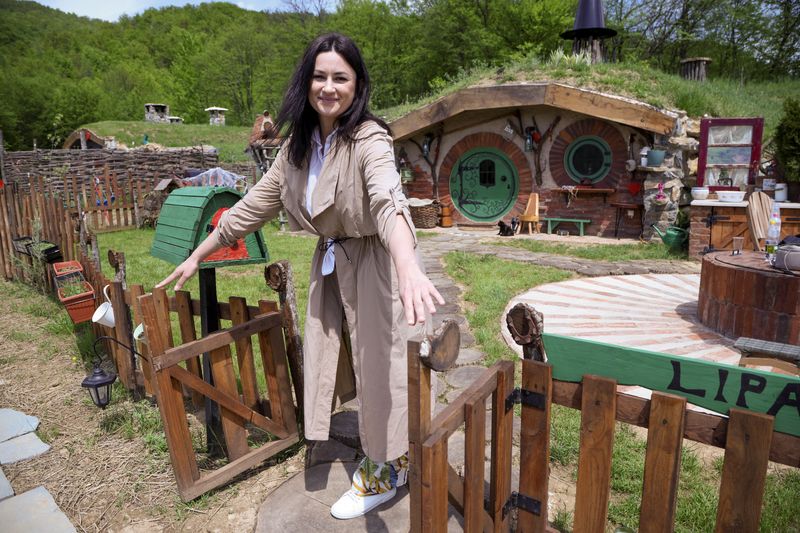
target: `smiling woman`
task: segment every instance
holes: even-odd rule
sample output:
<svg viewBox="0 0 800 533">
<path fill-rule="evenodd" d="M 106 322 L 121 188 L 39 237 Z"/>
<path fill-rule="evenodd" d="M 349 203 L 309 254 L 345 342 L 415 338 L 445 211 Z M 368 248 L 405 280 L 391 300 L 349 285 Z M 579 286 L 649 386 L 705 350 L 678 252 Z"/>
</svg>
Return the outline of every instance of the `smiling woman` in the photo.
<svg viewBox="0 0 800 533">
<path fill-rule="evenodd" d="M 340 34 L 326 34 L 312 41 L 293 75 L 275 127 L 288 135 L 273 165 L 257 185 L 219 220 L 214 230 L 160 286 L 176 281 L 175 289 L 181 288 L 209 255 L 257 229 L 284 209 L 292 229 L 303 229 L 320 237 L 312 260 L 304 344 L 304 432 L 307 440 L 328 440 L 331 406 L 356 397 L 359 404 L 359 439 L 367 456 L 354 475 L 352 486 L 330 509 L 334 517 L 344 519 L 360 516 L 393 497 L 406 480 L 408 465 L 407 342 L 412 335 L 422 335 L 427 316 L 435 311 L 434 302 L 445 303 L 423 271 L 415 246 L 414 226 L 396 167 L 388 126 L 368 111 L 370 80 L 361 54 L 352 40 Z"/>
</svg>

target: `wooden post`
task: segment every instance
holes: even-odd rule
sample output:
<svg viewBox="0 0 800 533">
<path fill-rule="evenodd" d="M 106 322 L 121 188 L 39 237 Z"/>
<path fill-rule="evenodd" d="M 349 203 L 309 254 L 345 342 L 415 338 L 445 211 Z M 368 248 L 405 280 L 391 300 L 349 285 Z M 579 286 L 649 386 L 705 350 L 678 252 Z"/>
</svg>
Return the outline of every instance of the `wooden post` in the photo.
<svg viewBox="0 0 800 533">
<path fill-rule="evenodd" d="M 584 376 L 581 406 L 581 420 L 580 443 L 574 526 L 574 531 L 603 532 L 606 526 L 610 491 L 611 458 L 615 427 L 616 401 L 616 381 L 596 376 Z"/>
<path fill-rule="evenodd" d="M 130 348 L 134 347 L 129 309 L 125 301 L 125 290 L 122 283 L 114 280 L 111 284 L 111 301 L 115 324 L 113 329 L 116 340 L 125 346 L 119 346 L 117 362 L 120 379 L 128 390 L 137 400 L 143 397 L 143 391 L 136 385 L 135 372 L 135 355 Z"/>
<path fill-rule="evenodd" d="M 675 517 L 677 492 L 680 470 L 686 402 L 684 398 L 655 391 L 651 395 L 646 457 L 640 515 L 640 533 L 668 533 L 672 531 Z"/>
<path fill-rule="evenodd" d="M 491 467 L 492 477 L 490 485 L 489 511 L 493 519 L 495 533 L 508 531 L 509 517 L 503 513 L 503 509 L 511 494 L 511 461 L 513 410 L 506 411 L 505 402 L 514 387 L 514 363 L 510 361 L 503 361 L 498 363 L 499 367 L 497 375 L 497 387 L 492 396 L 492 432 L 493 444 L 491 450 Z"/>
<path fill-rule="evenodd" d="M 199 276 L 199 287 L 201 330 L 201 336 L 206 337 L 209 333 L 220 330 L 220 321 L 216 287 L 215 268 L 200 269 Z M 209 455 L 219 457 L 226 454 L 222 438 L 223 432 L 218 403 L 206 396 L 205 401 L 206 427 L 207 431 L 207 451 Z M 202 361 L 203 365 L 203 376 L 208 385 L 214 385 L 214 379 L 211 368 L 212 364 L 210 353 L 204 353 Z"/>
<path fill-rule="evenodd" d="M 734 407 L 730 412 L 730 417 L 720 489 L 719 500 L 715 532 L 719 533 L 731 531 L 758 532 L 771 442 L 773 435 L 773 417 L 764 414 L 751 412 Z"/>
<path fill-rule="evenodd" d="M 423 532 L 421 511 L 422 507 L 422 475 L 420 468 L 422 453 L 422 444 L 427 438 L 430 432 L 432 407 L 431 402 L 431 370 L 420 362 L 420 342 L 412 340 L 408 342 L 408 363 L 409 433 L 409 467 L 408 478 L 410 501 L 410 532 L 415 533 Z"/>
<path fill-rule="evenodd" d="M 303 363 L 304 359 L 302 338 L 300 332 L 298 311 L 297 310 L 296 295 L 291 264 L 285 260 L 271 264 L 265 268 L 265 278 L 268 285 L 278 293 L 286 334 L 286 347 L 292 380 L 298 405 L 302 406 L 304 402 L 304 392 Z"/>
<path fill-rule="evenodd" d="M 707 78 L 707 68 L 712 60 L 708 57 L 696 57 L 692 58 L 685 58 L 680 61 L 680 74 L 683 79 L 691 80 L 692 81 L 705 82 Z"/>
<path fill-rule="evenodd" d="M 179 290 L 175 292 L 175 302 L 181 336 L 182 343 L 185 344 L 196 340 L 196 332 L 190 293 L 184 290 Z M 186 367 L 188 371 L 197 376 L 202 378 L 201 362 L 199 357 L 192 357 L 186 361 Z M 204 407 L 204 396 L 200 393 L 192 389 L 191 392 L 192 403 L 195 408 L 199 409 Z"/>
<path fill-rule="evenodd" d="M 541 533 L 547 531 L 548 519 L 547 513 L 548 505 L 549 459 L 550 451 L 550 425 L 552 398 L 552 366 L 534 361 L 522 361 L 522 389 L 544 396 L 544 408 L 540 409 L 526 405 L 522 405 L 520 445 L 520 471 L 519 492 L 540 502 L 540 513 L 537 515 L 521 509 L 518 515 L 518 531 Z"/>
<path fill-rule="evenodd" d="M 179 490 L 182 493 L 191 486 L 200 476 L 187 423 L 180 382 L 172 377 L 168 369 L 159 371 L 156 375 L 158 402 L 170 454 L 171 461 Z M 164 309 L 158 309 L 152 293 L 139 297 L 143 315 L 146 333 L 152 352 L 155 356 L 161 356 L 170 346 L 168 319 L 166 324 L 158 317 L 164 314 Z"/>
</svg>

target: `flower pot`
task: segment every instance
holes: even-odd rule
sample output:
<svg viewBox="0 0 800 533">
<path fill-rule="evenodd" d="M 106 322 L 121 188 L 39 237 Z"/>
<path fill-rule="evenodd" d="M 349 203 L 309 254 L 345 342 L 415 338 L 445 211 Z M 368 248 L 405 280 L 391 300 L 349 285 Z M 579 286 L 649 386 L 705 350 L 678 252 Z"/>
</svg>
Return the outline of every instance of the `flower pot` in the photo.
<svg viewBox="0 0 800 533">
<path fill-rule="evenodd" d="M 65 306 L 72 321 L 76 324 L 91 320 L 93 314 L 95 310 L 94 293 L 93 287 L 87 281 L 79 281 L 71 284 L 58 287 L 57 292 L 60 302 Z"/>
<path fill-rule="evenodd" d="M 656 149 L 652 149 L 647 152 L 647 166 L 652 167 L 657 167 L 661 166 L 664 161 L 666 154 L 666 150 Z"/>
<path fill-rule="evenodd" d="M 52 264 L 52 268 L 55 276 L 57 278 L 76 272 L 82 272 L 83 270 L 82 265 L 77 261 L 67 261 L 65 262 L 57 262 Z"/>
<path fill-rule="evenodd" d="M 657 195 L 652 198 L 652 203 L 656 205 L 662 206 L 666 205 L 669 201 L 669 199 L 666 195 L 662 196 Z"/>
</svg>

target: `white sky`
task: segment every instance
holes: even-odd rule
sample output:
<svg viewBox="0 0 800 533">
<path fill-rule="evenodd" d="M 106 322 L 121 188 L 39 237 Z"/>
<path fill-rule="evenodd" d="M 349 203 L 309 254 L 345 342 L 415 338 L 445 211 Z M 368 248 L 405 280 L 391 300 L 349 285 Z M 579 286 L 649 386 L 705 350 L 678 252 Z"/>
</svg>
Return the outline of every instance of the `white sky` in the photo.
<svg viewBox="0 0 800 533">
<path fill-rule="evenodd" d="M 167 0 L 35 0 L 40 4 L 73 14 L 110 21 L 117 21 L 120 16 L 124 14 L 131 16 L 138 14 L 151 7 L 155 8 L 173 5 L 180 6 L 189 4 L 198 5 L 204 2 L 193 0 L 173 1 Z M 289 10 L 283 0 L 252 0 L 242 1 L 230 0 L 230 2 L 244 9 L 256 11 L 264 11 Z"/>
</svg>

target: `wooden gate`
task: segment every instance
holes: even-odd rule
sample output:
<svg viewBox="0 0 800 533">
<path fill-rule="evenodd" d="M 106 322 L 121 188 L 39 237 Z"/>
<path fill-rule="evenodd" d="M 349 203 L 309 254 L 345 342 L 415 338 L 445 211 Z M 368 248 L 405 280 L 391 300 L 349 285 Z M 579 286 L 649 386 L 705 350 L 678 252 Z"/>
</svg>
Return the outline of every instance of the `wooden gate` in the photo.
<svg viewBox="0 0 800 533">
<path fill-rule="evenodd" d="M 149 348 L 149 372 L 153 377 L 153 382 L 165 431 L 172 464 L 181 498 L 188 501 L 227 482 L 240 473 L 255 466 L 299 441 L 299 432 L 291 390 L 283 330 L 283 319 L 274 302 L 259 301 L 260 314 L 227 329 L 215 332 L 201 339 L 173 347 L 169 300 L 164 289 L 154 289 L 152 293 L 138 297 Z M 219 468 L 201 474 L 194 448 L 184 405 L 183 387 L 216 402 L 220 407 L 224 442 L 228 463 Z M 256 389 L 254 353 L 251 336 L 257 337 L 268 398 L 261 398 Z M 190 370 L 197 357 L 204 353 L 210 353 L 213 386 Z M 236 344 L 236 360 L 239 373 L 237 380 L 230 344 Z M 242 384 L 243 396 L 239 394 L 239 378 Z M 257 448 L 254 441 L 266 441 Z M 181 366 L 186 361 L 189 370 Z"/>
<path fill-rule="evenodd" d="M 787 411 L 772 415 L 734 407 L 724 416 L 687 409 L 687 397 L 655 390 L 649 400 L 617 392 L 617 380 L 595 375 L 583 375 L 579 383 L 554 379 L 551 364 L 523 359 L 521 387 L 514 390 L 514 362 L 499 362 L 487 370 L 451 404 L 431 420 L 430 371 L 419 358 L 420 344 L 409 342 L 410 451 L 409 482 L 412 532 L 445 532 L 448 528 L 448 502 L 463 515 L 465 532 L 510 531 L 510 513 L 515 509 L 517 531 L 530 532 L 552 531 L 547 518 L 548 501 L 551 406 L 555 403 L 581 411 L 580 442 L 573 531 L 599 533 L 606 531 L 610 491 L 612 449 L 617 420 L 648 429 L 639 531 L 673 531 L 682 447 L 684 438 L 725 449 L 715 531 L 758 532 L 768 461 L 800 468 L 800 437 L 796 436 L 800 418 L 794 411 L 800 382 L 791 378 L 778 398 Z M 514 405 L 521 404 L 520 469 L 519 490 L 511 492 L 511 432 Z M 463 478 L 448 464 L 447 439 L 463 423 L 466 429 L 465 469 Z M 492 395 L 491 467 L 489 500 L 484 501 L 485 402 Z M 526 353 L 533 354 L 542 341 L 536 334 L 526 336 Z M 589 341 L 570 339 L 573 345 L 581 343 L 596 351 L 597 347 Z M 630 349 L 612 346 L 630 361 Z M 756 403 L 753 397 L 762 389 L 748 388 L 751 405 Z M 773 431 L 777 424 L 787 425 L 787 412 L 790 426 L 783 432 Z M 599 360 L 609 359 L 607 351 Z M 742 381 L 744 389 L 750 381 Z M 620 366 L 619 358 L 612 365 Z"/>
</svg>

